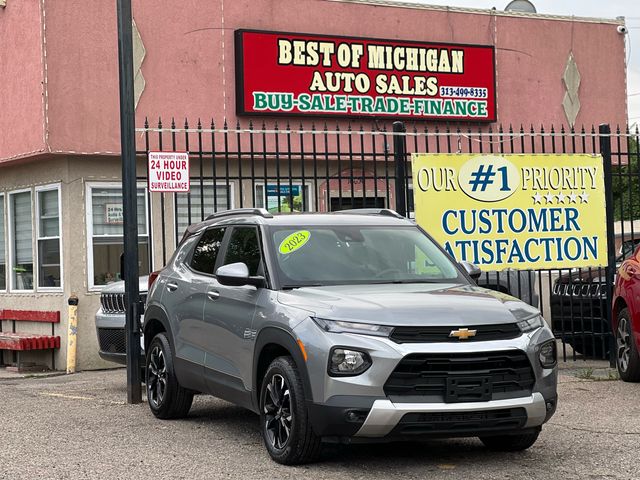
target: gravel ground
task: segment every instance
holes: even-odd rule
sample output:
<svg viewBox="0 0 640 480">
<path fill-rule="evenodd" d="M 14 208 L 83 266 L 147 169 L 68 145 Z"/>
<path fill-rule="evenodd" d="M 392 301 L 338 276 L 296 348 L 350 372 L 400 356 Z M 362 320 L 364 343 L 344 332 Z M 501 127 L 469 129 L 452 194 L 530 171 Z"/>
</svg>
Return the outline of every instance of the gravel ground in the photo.
<svg viewBox="0 0 640 480">
<path fill-rule="evenodd" d="M 628 384 L 594 373 L 593 369 L 571 370 L 563 369 L 559 386 L 560 400 L 557 413 L 546 426 L 535 446 L 523 453 L 490 453 L 475 438 L 412 443 L 331 447 L 321 463 L 300 467 L 283 467 L 270 460 L 261 442 L 256 415 L 212 397 L 198 396 L 187 420 L 161 421 L 154 418 L 145 404 L 126 405 L 126 377 L 123 369 L 109 371 L 85 372 L 69 376 L 23 378 L 6 374 L 0 376 L 0 478 L 142 478 L 154 476 L 164 478 L 253 479 L 412 479 L 419 478 L 440 479 L 640 479 L 640 457 L 637 452 L 640 441 L 640 384 Z"/>
</svg>

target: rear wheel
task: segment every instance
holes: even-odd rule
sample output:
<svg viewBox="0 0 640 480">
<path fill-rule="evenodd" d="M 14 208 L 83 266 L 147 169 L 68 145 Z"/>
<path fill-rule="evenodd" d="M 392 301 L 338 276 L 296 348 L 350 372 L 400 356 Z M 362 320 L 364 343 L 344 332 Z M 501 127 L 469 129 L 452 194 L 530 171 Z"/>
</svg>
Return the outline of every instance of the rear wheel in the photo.
<svg viewBox="0 0 640 480">
<path fill-rule="evenodd" d="M 534 444 L 539 436 L 540 430 L 538 429 L 531 432 L 519 434 L 479 437 L 482 442 L 488 449 L 496 451 L 511 452 L 526 450 Z"/>
<path fill-rule="evenodd" d="M 319 457 L 321 446 L 321 440 L 313 431 L 308 418 L 303 388 L 302 379 L 295 363 L 291 357 L 278 357 L 269 366 L 262 381 L 260 399 L 260 413 L 261 431 L 265 445 L 272 459 L 279 463 L 289 465 L 313 462 Z"/>
<path fill-rule="evenodd" d="M 181 387 L 175 375 L 171 346 L 166 334 L 162 332 L 157 334 L 150 343 L 146 358 L 146 387 L 148 404 L 153 414 L 157 417 L 163 419 L 181 418 L 188 414 L 193 400 L 193 392 Z"/>
<path fill-rule="evenodd" d="M 621 379 L 628 382 L 636 382 L 640 381 L 640 358 L 632 330 L 630 317 L 628 309 L 626 308 L 621 310 L 618 316 L 618 326 L 616 330 L 616 350 L 617 368 Z"/>
</svg>

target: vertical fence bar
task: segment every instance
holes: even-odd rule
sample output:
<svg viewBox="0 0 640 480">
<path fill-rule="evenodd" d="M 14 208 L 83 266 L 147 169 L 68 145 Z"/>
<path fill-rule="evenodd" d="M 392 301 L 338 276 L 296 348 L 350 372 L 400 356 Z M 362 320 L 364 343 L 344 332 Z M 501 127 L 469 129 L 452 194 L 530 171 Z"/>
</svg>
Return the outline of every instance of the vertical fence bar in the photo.
<svg viewBox="0 0 640 480">
<path fill-rule="evenodd" d="M 605 180 L 606 213 L 607 227 L 607 241 L 608 263 L 606 270 L 606 300 L 605 305 L 606 311 L 603 317 L 607 319 L 610 332 L 613 325 L 612 318 L 612 300 L 615 265 L 615 247 L 613 202 L 611 152 L 611 131 L 608 124 L 602 124 L 599 126 L 600 142 L 600 152 L 603 158 L 603 168 Z M 611 367 L 615 366 L 615 354 L 613 336 L 609 334 L 609 358 Z"/>
<path fill-rule="evenodd" d="M 403 122 L 398 121 L 393 123 L 394 141 L 395 182 L 395 189 L 396 209 L 397 213 L 403 216 L 407 216 L 406 203 L 405 178 L 406 172 L 406 150 L 405 137 L 406 129 Z"/>
<path fill-rule="evenodd" d="M 161 239 L 162 243 L 162 266 L 166 265 L 167 259 L 166 234 L 166 226 L 164 221 L 162 223 Z M 162 122 L 159 117 L 158 124 L 158 150 L 163 152 L 163 143 Z M 165 217 L 165 193 L 161 191 L 160 196 L 160 209 L 162 213 L 164 219 Z"/>
</svg>

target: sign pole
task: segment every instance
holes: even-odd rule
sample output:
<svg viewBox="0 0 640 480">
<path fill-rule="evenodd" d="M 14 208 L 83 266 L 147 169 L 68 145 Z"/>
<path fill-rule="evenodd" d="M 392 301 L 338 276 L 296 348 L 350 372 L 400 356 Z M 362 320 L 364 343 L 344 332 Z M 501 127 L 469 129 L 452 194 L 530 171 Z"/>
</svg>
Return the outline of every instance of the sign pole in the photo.
<svg viewBox="0 0 640 480">
<path fill-rule="evenodd" d="M 132 28 L 131 0 L 117 0 L 120 108 L 122 176 L 124 247 L 123 275 L 125 284 L 127 366 L 127 403 L 132 404 L 141 403 L 140 354 L 139 300 L 138 237 L 135 134 Z"/>
</svg>

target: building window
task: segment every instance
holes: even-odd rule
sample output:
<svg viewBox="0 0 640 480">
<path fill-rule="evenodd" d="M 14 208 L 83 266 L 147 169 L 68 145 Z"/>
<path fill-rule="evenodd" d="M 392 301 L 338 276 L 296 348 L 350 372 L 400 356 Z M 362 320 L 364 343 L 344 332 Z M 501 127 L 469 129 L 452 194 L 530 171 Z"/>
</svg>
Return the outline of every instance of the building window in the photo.
<svg viewBox="0 0 640 480">
<path fill-rule="evenodd" d="M 11 259 L 11 285 L 13 290 L 33 290 L 33 272 L 32 214 L 31 191 L 12 193 L 9 196 L 9 220 L 11 231 L 10 237 Z"/>
<path fill-rule="evenodd" d="M 89 184 L 87 198 L 88 255 L 89 275 L 89 288 L 99 287 L 122 279 L 120 257 L 124 250 L 123 225 L 123 210 L 122 189 L 114 185 Z M 140 275 L 147 275 L 149 271 L 149 249 L 147 207 L 145 189 L 137 188 L 138 240 L 139 270 Z"/>
<path fill-rule="evenodd" d="M 37 201 L 37 231 L 38 289 L 56 288 L 61 288 L 61 246 L 60 223 L 60 197 L 59 186 L 36 189 Z"/>
<path fill-rule="evenodd" d="M 4 203 L 4 195 L 0 194 L 0 290 L 5 292 L 6 288 L 6 257 L 5 234 L 5 226 Z"/>
<path fill-rule="evenodd" d="M 265 184 L 257 184 L 255 193 L 256 205 L 257 208 L 265 208 L 272 213 L 281 212 L 292 212 L 313 211 L 311 198 L 309 184 L 303 185 L 299 183 L 290 185 L 287 181 L 283 181 L 280 185 L 276 184 L 267 184 L 265 189 Z"/>
<path fill-rule="evenodd" d="M 182 193 L 176 193 L 176 226 L 179 239 L 190 224 L 201 222 L 211 214 L 233 208 L 233 191 L 232 184 L 227 185 L 225 184 L 216 185 L 210 184 L 204 184 L 202 190 L 199 182 L 192 182 L 190 189 L 190 194 Z M 204 219 L 202 216 L 202 205 L 204 205 Z"/>
</svg>

